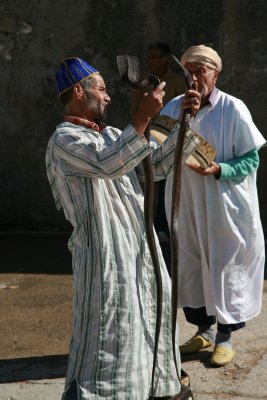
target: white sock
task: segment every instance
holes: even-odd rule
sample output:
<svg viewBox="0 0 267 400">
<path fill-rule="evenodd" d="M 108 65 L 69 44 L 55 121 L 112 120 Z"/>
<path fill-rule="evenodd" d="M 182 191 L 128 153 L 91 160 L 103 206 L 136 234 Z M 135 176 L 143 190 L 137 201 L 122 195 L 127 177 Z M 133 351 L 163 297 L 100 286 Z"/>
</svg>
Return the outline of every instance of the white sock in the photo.
<svg viewBox="0 0 267 400">
<path fill-rule="evenodd" d="M 213 328 L 212 325 L 207 325 L 203 326 L 199 326 L 198 329 L 197 334 L 202 336 L 205 339 L 212 343 L 214 343 L 215 337 L 215 333 Z"/>
<path fill-rule="evenodd" d="M 232 348 L 231 337 L 231 333 L 227 333 L 217 332 L 215 341 L 215 345 L 231 348 Z"/>
</svg>

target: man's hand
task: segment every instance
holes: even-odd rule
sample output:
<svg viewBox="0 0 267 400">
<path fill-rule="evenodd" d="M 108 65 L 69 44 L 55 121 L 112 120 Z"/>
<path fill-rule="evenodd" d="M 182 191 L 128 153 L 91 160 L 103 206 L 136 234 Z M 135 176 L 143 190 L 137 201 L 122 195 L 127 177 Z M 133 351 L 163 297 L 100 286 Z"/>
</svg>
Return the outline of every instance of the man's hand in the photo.
<svg viewBox="0 0 267 400">
<path fill-rule="evenodd" d="M 143 136 L 146 128 L 151 118 L 155 115 L 159 113 L 163 106 L 163 98 L 165 95 L 164 88 L 166 84 L 165 82 L 161 82 L 158 86 L 149 93 L 146 93 L 141 100 L 139 108 L 132 119 L 132 124 L 140 135 Z"/>
<path fill-rule="evenodd" d="M 186 164 L 188 167 L 189 168 L 203 176 L 214 175 L 219 175 L 220 173 L 220 165 L 214 162 L 213 161 L 209 167 L 205 169 L 195 164 Z"/>
<path fill-rule="evenodd" d="M 201 103 L 201 95 L 198 91 L 198 85 L 196 81 L 193 86 L 193 89 L 188 90 L 185 94 L 181 104 L 179 119 L 180 124 L 181 123 L 183 114 L 184 109 L 190 109 L 191 111 L 191 117 L 194 117 L 198 111 L 200 107 Z"/>
</svg>

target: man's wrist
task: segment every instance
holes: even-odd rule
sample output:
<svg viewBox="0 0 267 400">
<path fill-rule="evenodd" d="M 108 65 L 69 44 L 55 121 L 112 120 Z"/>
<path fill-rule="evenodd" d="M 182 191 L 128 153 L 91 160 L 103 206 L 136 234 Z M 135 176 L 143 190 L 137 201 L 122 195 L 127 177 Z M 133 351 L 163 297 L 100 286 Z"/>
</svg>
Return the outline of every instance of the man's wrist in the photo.
<svg viewBox="0 0 267 400">
<path fill-rule="evenodd" d="M 214 175 L 215 179 L 218 180 L 219 180 L 219 179 L 221 175 L 221 168 L 220 164 L 217 164 L 218 168 L 218 170 Z"/>
<path fill-rule="evenodd" d="M 140 136 L 143 136 L 146 128 L 148 125 L 150 121 L 150 117 L 146 116 L 138 115 L 140 114 L 135 114 L 132 118 L 131 124 L 136 130 Z"/>
</svg>

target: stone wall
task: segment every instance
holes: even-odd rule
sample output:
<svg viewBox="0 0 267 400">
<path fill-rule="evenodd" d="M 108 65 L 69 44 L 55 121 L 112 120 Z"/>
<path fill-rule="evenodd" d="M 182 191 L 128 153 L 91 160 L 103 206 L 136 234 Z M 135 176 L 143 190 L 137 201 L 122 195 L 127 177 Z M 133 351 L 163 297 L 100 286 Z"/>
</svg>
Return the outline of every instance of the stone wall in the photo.
<svg viewBox="0 0 267 400">
<path fill-rule="evenodd" d="M 263 0 L 172 0 L 164 2 L 157 0 L 137 0 L 133 2 L 126 0 L 101 1 L 39 0 L 2 0 L 0 6 L 0 88 L 1 120 L 0 150 L 1 154 L 0 183 L 0 230 L 68 230 L 69 226 L 61 214 L 56 211 L 46 176 L 44 159 L 47 142 L 56 125 L 62 118 L 62 109 L 56 97 L 53 85 L 53 74 L 55 66 L 60 59 L 73 55 L 83 57 L 100 70 L 106 81 L 109 93 L 113 99 L 108 122 L 121 128 L 127 124 L 130 99 L 130 90 L 120 82 L 116 62 L 116 54 L 126 53 L 138 56 L 141 66 L 145 65 L 147 44 L 154 41 L 167 41 L 178 58 L 189 45 L 204 43 L 214 47 L 223 58 L 223 69 L 217 86 L 244 100 L 251 112 L 256 123 L 265 137 L 267 93 L 267 36 L 264 16 L 267 12 L 267 3 Z M 265 171 L 267 166 L 267 151 L 262 148 L 258 184 L 262 216 L 265 232 L 267 228 L 267 211 L 265 206 L 267 198 Z"/>
</svg>

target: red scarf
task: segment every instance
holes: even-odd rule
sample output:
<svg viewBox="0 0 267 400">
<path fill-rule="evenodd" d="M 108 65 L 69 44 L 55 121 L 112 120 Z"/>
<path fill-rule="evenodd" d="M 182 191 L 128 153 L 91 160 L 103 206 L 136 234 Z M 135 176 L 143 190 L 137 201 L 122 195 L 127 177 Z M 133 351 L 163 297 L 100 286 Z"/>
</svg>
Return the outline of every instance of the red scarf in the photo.
<svg viewBox="0 0 267 400">
<path fill-rule="evenodd" d="M 81 125 L 95 130 L 99 132 L 103 129 L 106 125 L 102 123 L 97 124 L 94 122 L 80 118 L 75 116 L 65 115 L 64 119 L 67 123 L 68 122 L 78 125 Z"/>
</svg>

